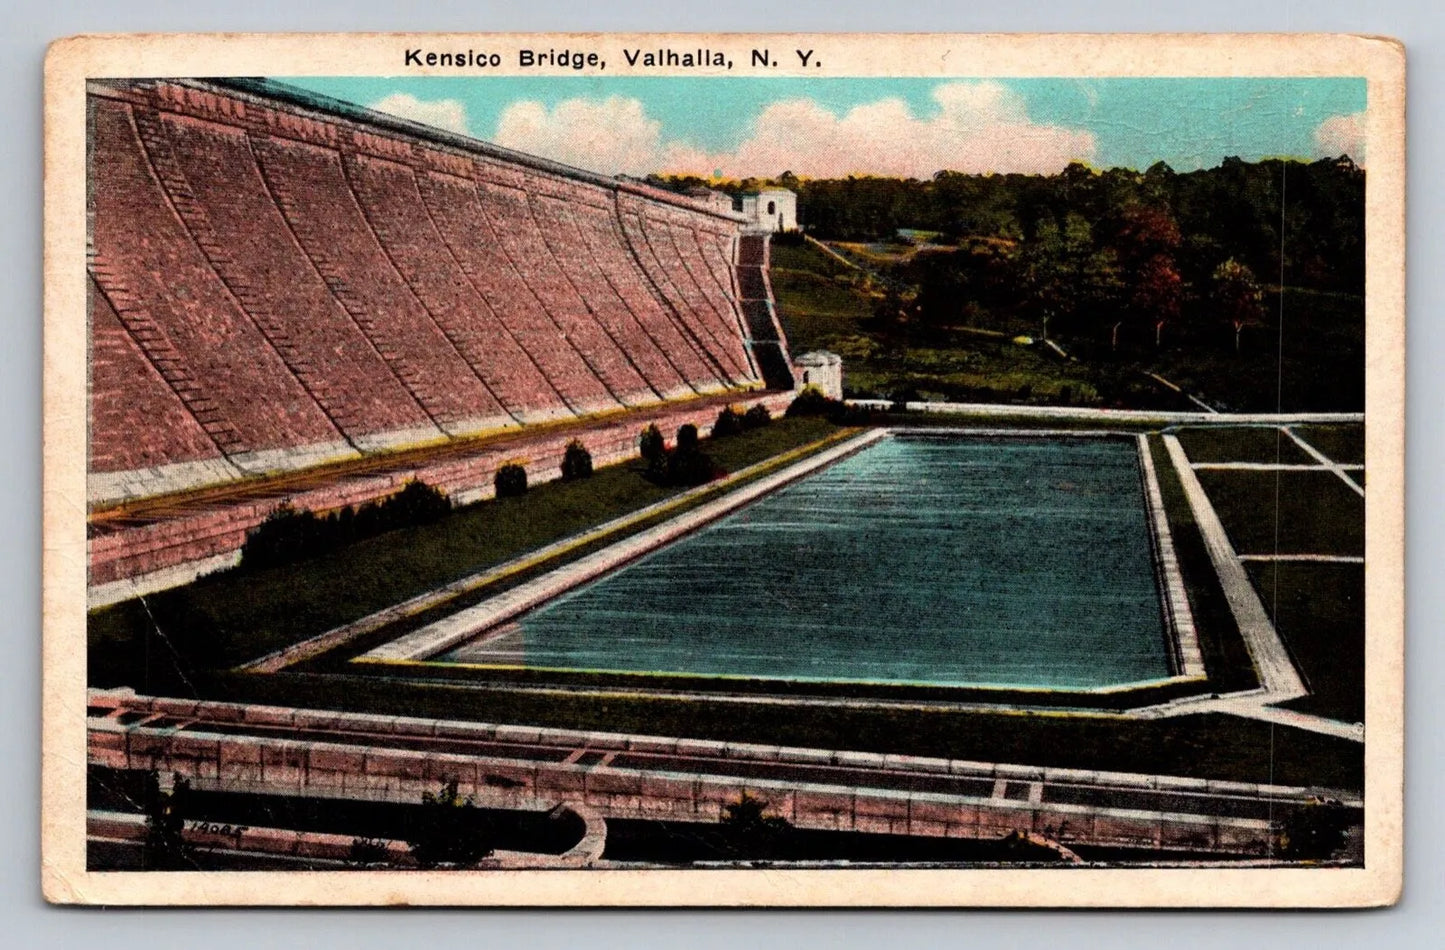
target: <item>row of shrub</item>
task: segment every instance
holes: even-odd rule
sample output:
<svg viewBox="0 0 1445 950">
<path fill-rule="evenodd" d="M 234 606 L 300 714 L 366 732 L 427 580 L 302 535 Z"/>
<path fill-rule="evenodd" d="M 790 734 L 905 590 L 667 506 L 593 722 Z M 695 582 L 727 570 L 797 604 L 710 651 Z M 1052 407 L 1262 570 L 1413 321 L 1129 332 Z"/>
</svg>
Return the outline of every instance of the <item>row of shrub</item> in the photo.
<svg viewBox="0 0 1445 950">
<path fill-rule="evenodd" d="M 242 567 L 257 568 L 294 563 L 388 531 L 435 522 L 451 510 L 451 502 L 442 491 L 413 479 L 394 495 L 354 508 L 350 506 L 324 515 L 283 505 L 248 535 L 242 549 Z M 679 428 L 673 448 L 668 449 L 661 430 L 653 423 L 642 432 L 639 445 L 648 478 L 660 485 L 689 487 L 702 484 L 727 473 L 701 448 L 697 426 L 688 423 Z M 717 439 L 764 427 L 773 421 L 765 406 L 757 404 L 742 413 L 730 405 L 721 409 L 710 436 Z M 528 491 L 528 475 L 522 462 L 513 461 L 500 465 L 493 478 L 497 498 L 519 497 Z M 562 481 L 576 481 L 593 475 L 593 457 L 580 440 L 574 439 L 565 447 L 561 468 Z M 814 390 L 805 390 L 788 410 L 788 415 L 820 413 L 810 400 L 824 398 Z M 805 412 L 794 412 L 799 402 L 804 402 Z"/>
<path fill-rule="evenodd" d="M 565 448 L 561 469 L 561 478 L 565 482 L 588 478 L 593 474 L 593 461 L 590 453 L 580 440 L 572 439 Z M 517 497 L 526 494 L 528 479 L 524 464 L 514 461 L 501 465 L 494 476 L 495 495 L 500 498 Z"/>
<path fill-rule="evenodd" d="M 323 554 L 349 544 L 393 530 L 435 522 L 451 511 L 451 502 L 443 492 L 418 480 L 411 480 L 397 493 L 355 508 L 350 506 L 322 515 L 283 504 L 247 536 L 241 551 L 241 568 L 260 568 L 291 563 Z"/>
<path fill-rule="evenodd" d="M 667 486 L 694 486 L 703 484 L 726 473 L 700 446 L 698 428 L 692 424 L 685 424 L 679 428 L 673 448 L 668 449 L 661 431 L 654 423 L 643 430 L 639 440 L 640 453 L 646 465 L 645 476 L 656 484 Z"/>
<path fill-rule="evenodd" d="M 761 404 L 756 404 L 744 412 L 738 412 L 733 406 L 726 406 L 720 412 L 710 434 L 711 439 L 721 438 L 763 427 L 771 423 L 772 419 L 766 407 Z"/>
</svg>

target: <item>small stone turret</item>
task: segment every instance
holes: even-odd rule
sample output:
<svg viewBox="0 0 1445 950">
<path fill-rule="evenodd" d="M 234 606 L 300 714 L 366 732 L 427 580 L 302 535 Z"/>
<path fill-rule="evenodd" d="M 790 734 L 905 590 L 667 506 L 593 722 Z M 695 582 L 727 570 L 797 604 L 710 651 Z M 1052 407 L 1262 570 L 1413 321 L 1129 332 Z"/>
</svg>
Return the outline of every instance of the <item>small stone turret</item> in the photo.
<svg viewBox="0 0 1445 950">
<path fill-rule="evenodd" d="M 843 374 L 841 357 L 828 351 L 812 351 L 798 357 L 794 362 L 795 370 L 794 375 L 799 389 L 811 385 L 821 390 L 824 395 L 833 399 L 843 399 Z"/>
</svg>

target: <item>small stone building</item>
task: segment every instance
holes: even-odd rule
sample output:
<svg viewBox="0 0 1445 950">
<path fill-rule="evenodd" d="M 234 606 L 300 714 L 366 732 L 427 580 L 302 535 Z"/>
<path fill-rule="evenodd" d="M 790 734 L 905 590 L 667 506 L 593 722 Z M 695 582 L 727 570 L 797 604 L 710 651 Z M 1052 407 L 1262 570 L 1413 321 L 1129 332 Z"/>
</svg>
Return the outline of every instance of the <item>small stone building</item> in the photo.
<svg viewBox="0 0 1445 950">
<path fill-rule="evenodd" d="M 710 210 L 730 213 L 735 211 L 733 198 L 729 194 L 699 185 L 688 189 L 685 193 L 689 197 L 707 206 Z"/>
<path fill-rule="evenodd" d="M 815 386 L 827 397 L 841 400 L 843 396 L 843 374 L 841 357 L 828 351 L 812 351 L 796 358 L 794 362 L 796 384 L 799 389 L 809 386 Z"/>
<path fill-rule="evenodd" d="M 741 197 L 741 213 L 752 221 L 754 227 L 771 232 L 793 231 L 798 229 L 796 193 L 784 188 L 767 188 L 754 193 L 744 193 Z"/>
</svg>

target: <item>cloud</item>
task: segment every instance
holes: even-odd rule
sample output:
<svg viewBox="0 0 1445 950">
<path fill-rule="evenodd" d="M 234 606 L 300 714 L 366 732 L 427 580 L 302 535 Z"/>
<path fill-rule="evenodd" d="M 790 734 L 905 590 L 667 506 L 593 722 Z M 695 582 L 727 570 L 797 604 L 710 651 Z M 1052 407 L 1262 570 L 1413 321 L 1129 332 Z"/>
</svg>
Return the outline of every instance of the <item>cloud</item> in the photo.
<svg viewBox="0 0 1445 950">
<path fill-rule="evenodd" d="M 1313 133 L 1317 156 L 1329 158 L 1347 154 L 1356 164 L 1364 166 L 1366 158 L 1365 112 L 1358 112 L 1353 114 L 1333 116 L 1322 121 Z"/>
<path fill-rule="evenodd" d="M 369 109 L 437 128 L 467 135 L 471 134 L 468 124 L 465 104 L 456 99 L 422 100 L 408 93 L 394 93 L 370 104 Z"/>
<path fill-rule="evenodd" d="M 661 139 L 661 122 L 648 118 L 641 102 L 635 99 L 613 96 L 603 100 L 573 99 L 560 102 L 551 110 L 536 101 L 519 101 L 508 106 L 498 119 L 497 144 L 598 172 L 642 175 L 659 170 L 658 161 L 664 150 Z"/>
<path fill-rule="evenodd" d="M 1057 172 L 1074 160 L 1092 160 L 1097 147 L 1093 132 L 1036 123 L 1029 119 L 1022 96 L 998 82 L 961 82 L 939 85 L 932 94 L 938 110 L 928 117 L 917 116 L 902 99 L 886 98 L 860 105 L 839 116 L 808 97 L 782 100 L 767 105 L 755 119 L 747 138 L 731 151 L 709 152 L 663 136 L 660 122 L 649 117 L 640 101 L 616 96 L 603 101 L 576 99 L 564 101 L 550 110 L 541 103 L 525 101 L 510 105 L 499 119 L 497 141 L 503 145 L 606 173 L 690 172 L 708 175 L 719 169 L 726 177 L 775 176 L 787 169 L 801 176 L 826 177 L 867 174 L 926 178 L 943 169 L 967 172 Z"/>
</svg>

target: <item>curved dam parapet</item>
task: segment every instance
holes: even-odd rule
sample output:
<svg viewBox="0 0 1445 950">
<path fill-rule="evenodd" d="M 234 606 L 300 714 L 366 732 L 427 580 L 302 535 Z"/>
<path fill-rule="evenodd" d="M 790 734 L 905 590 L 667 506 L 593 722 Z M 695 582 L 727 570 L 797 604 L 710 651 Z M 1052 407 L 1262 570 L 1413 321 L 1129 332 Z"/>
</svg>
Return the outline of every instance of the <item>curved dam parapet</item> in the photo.
<svg viewBox="0 0 1445 950">
<path fill-rule="evenodd" d="M 92 509 L 330 463 L 723 394 L 792 387 L 774 364 L 787 349 L 772 313 L 758 236 L 745 236 L 743 218 L 678 195 L 603 177 L 262 81 L 93 81 L 88 88 L 90 317 L 92 354 L 88 501 Z"/>
</svg>

